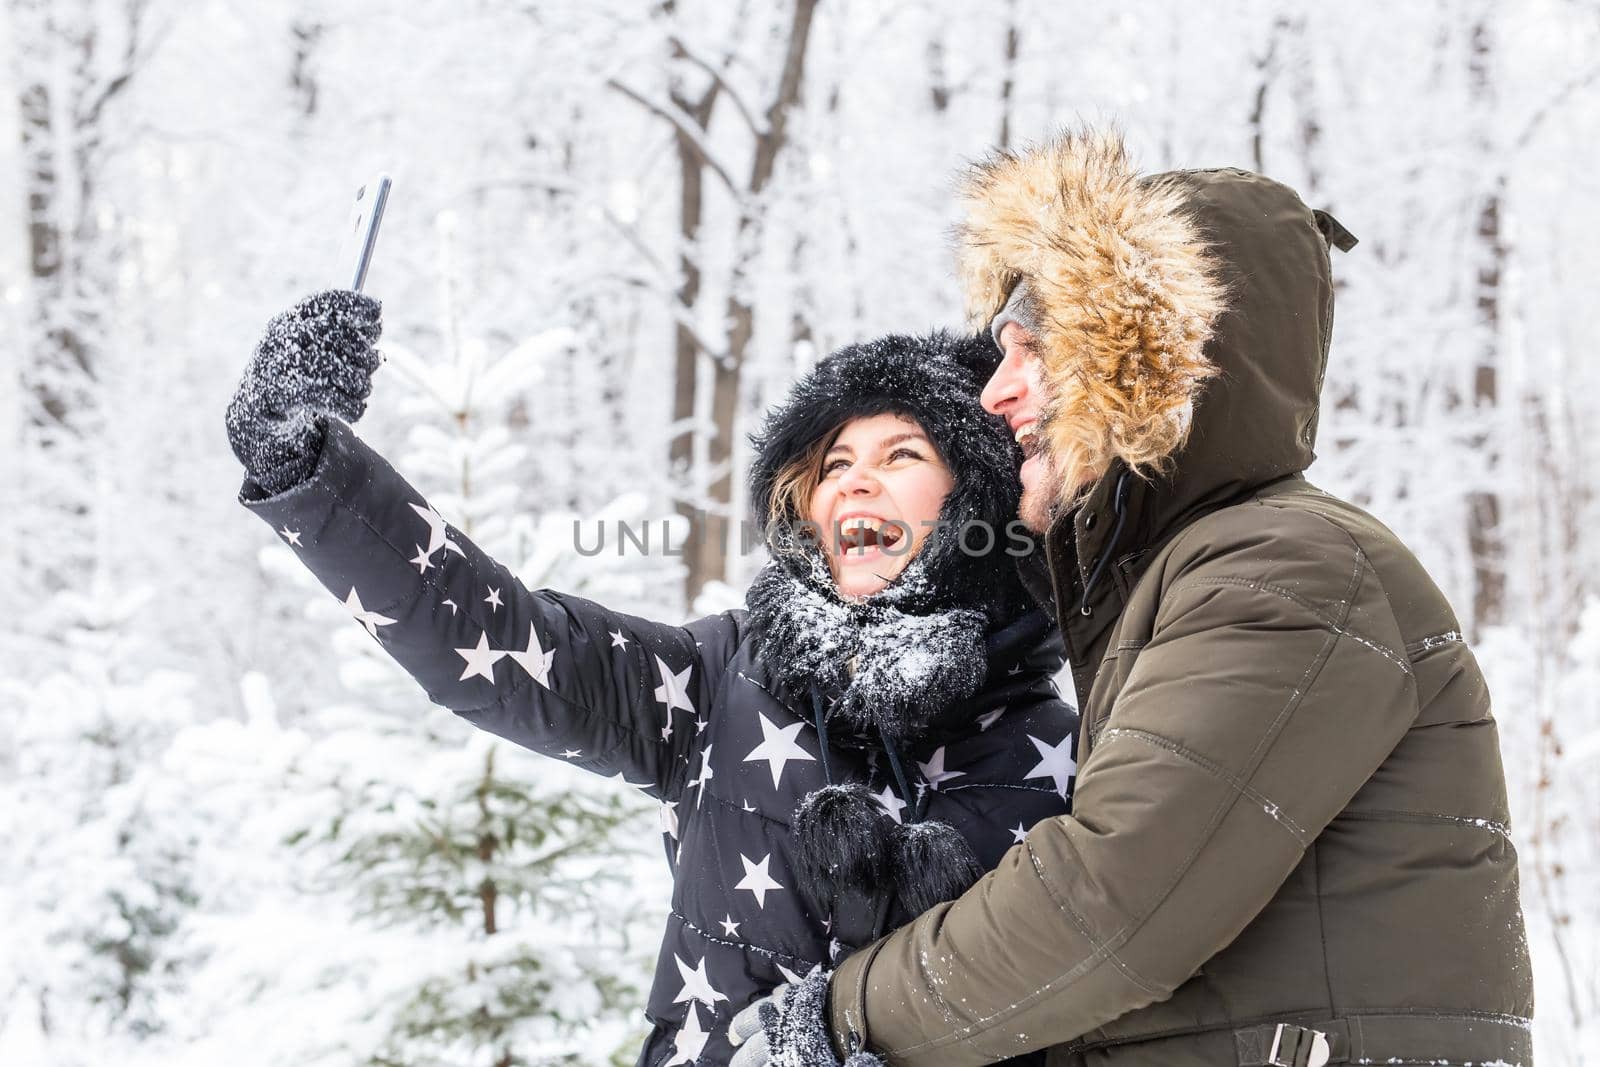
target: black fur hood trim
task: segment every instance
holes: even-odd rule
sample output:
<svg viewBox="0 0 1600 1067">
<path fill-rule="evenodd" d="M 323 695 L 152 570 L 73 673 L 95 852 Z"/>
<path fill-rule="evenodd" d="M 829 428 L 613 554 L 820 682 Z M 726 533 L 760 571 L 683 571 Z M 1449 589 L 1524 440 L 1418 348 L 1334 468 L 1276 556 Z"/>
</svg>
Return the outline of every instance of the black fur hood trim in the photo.
<svg viewBox="0 0 1600 1067">
<path fill-rule="evenodd" d="M 889 413 L 912 417 L 923 427 L 956 479 L 940 515 L 943 536 L 930 537 L 919 555 L 928 583 L 911 589 L 911 568 L 879 596 L 914 614 L 956 606 L 983 610 L 991 623 L 1014 617 L 1028 600 L 1016 575 L 1014 552 L 1022 534 L 1020 526 L 1008 537 L 1008 528 L 1016 518 L 1021 490 L 1018 474 L 1022 456 L 1004 420 L 983 410 L 979 397 L 1000 356 L 987 334 L 963 335 L 937 331 L 922 336 L 890 335 L 840 349 L 817 364 L 768 415 L 761 429 L 750 438 L 757 456 L 750 472 L 750 499 L 755 523 L 773 539 L 779 536 L 768 524 L 775 479 L 786 465 L 851 419 Z M 984 523 L 993 534 L 993 545 L 983 552 L 989 537 L 970 523 Z"/>
</svg>

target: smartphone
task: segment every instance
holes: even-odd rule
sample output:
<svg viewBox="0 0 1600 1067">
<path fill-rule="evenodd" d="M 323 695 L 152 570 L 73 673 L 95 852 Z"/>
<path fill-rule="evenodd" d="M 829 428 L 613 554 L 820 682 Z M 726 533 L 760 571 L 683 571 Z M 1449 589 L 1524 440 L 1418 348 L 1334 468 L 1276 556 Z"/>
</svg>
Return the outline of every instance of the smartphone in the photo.
<svg viewBox="0 0 1600 1067">
<path fill-rule="evenodd" d="M 370 264 L 391 185 L 391 178 L 386 174 L 379 174 L 358 188 L 344 237 L 341 259 L 346 278 L 350 280 L 349 288 L 358 292 L 362 290 Z"/>
</svg>

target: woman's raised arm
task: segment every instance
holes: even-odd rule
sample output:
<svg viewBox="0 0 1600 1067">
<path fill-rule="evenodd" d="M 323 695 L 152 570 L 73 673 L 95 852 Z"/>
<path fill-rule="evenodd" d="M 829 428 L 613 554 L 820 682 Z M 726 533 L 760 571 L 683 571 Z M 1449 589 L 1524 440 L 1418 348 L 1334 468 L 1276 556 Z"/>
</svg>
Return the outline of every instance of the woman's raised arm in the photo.
<svg viewBox="0 0 1600 1067">
<path fill-rule="evenodd" d="M 341 380 L 339 397 L 366 396 L 365 378 L 350 385 L 348 368 L 378 364 L 358 347 L 370 348 L 377 330 L 350 328 L 322 317 L 309 322 L 301 312 L 322 294 L 273 322 L 229 411 L 229 433 L 249 472 L 240 501 L 267 522 L 370 634 L 418 681 L 430 698 L 475 724 L 517 744 L 629 782 L 661 798 L 679 793 L 690 770 L 697 721 L 708 711 L 716 681 L 737 645 L 736 625 L 730 616 L 714 616 L 679 628 L 613 612 L 581 598 L 526 588 L 506 569 L 448 524 L 386 461 L 356 436 L 306 381 L 280 381 L 321 360 L 320 380 Z M 274 445 L 271 468 L 301 467 L 287 483 L 265 488 L 234 431 L 264 418 L 297 428 L 294 442 L 311 442 L 306 459 L 297 461 L 294 447 Z M 275 417 L 252 410 L 247 390 L 281 405 Z M 270 341 L 296 350 L 267 360 L 261 354 Z M 283 397 L 298 397 L 298 407 L 283 404 Z"/>
</svg>

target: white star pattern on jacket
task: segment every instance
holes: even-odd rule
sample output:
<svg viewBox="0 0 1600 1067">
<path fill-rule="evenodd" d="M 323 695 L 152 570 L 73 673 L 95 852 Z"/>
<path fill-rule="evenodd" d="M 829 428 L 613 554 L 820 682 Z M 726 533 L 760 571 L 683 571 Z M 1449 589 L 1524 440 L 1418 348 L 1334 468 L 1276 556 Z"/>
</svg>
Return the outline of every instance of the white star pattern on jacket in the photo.
<svg viewBox="0 0 1600 1067">
<path fill-rule="evenodd" d="M 459 681 L 464 681 L 476 676 L 485 678 L 493 685 L 494 679 L 492 667 L 497 661 L 506 655 L 505 651 L 494 650 L 489 647 L 487 633 L 481 633 L 478 645 L 471 649 L 457 648 L 453 650 L 467 662 Z"/>
<path fill-rule="evenodd" d="M 617 773 L 606 777 L 604 780 L 618 782 L 629 787 L 642 790 L 649 788 L 649 783 L 640 783 L 628 782 L 623 771 L 618 771 Z"/>
<path fill-rule="evenodd" d="M 356 589 L 352 587 L 344 603 L 346 608 L 351 612 L 352 616 L 364 626 L 373 637 L 377 637 L 377 627 L 394 624 L 396 620 L 364 608 Z"/>
<path fill-rule="evenodd" d="M 685 984 L 674 999 L 674 1003 L 689 1001 L 699 1001 L 704 1003 L 714 1011 L 718 1000 L 727 1001 L 728 997 L 711 986 L 706 967 L 706 961 L 703 957 L 695 968 L 690 968 L 686 961 L 675 955 L 674 959 Z"/>
<path fill-rule="evenodd" d="M 300 532 L 296 530 L 290 530 L 286 524 L 279 532 L 286 540 L 290 544 L 296 547 L 302 547 L 300 537 Z"/>
<path fill-rule="evenodd" d="M 695 1003 L 691 1001 L 685 1023 L 675 1036 L 674 1041 L 675 1054 L 662 1067 L 673 1067 L 680 1064 L 690 1064 L 696 1062 L 703 1051 L 710 1034 L 702 1028 Z"/>
<path fill-rule="evenodd" d="M 515 661 L 546 689 L 550 688 L 549 674 L 556 650 L 545 651 L 537 638 L 533 624 L 529 623 L 527 647 L 524 651 L 509 650 L 506 654 Z"/>
<path fill-rule="evenodd" d="M 493 587 L 487 587 L 488 593 L 484 598 L 485 602 L 489 604 L 492 611 L 503 605 L 500 594 L 500 589 Z"/>
<path fill-rule="evenodd" d="M 430 507 L 410 504 L 411 509 L 427 522 L 429 534 L 427 547 L 418 549 L 419 557 L 410 561 L 418 565 L 419 573 L 425 573 L 433 555 L 442 548 L 464 556 L 463 550 L 447 537 L 445 520 Z"/>
<path fill-rule="evenodd" d="M 1053 779 L 1056 792 L 1065 798 L 1073 776 L 1076 772 L 1077 766 L 1071 754 L 1072 736 L 1065 737 L 1059 744 L 1052 746 L 1031 735 L 1026 735 L 1043 759 L 1024 777 L 1028 779 L 1048 777 Z"/>
<path fill-rule="evenodd" d="M 764 760 L 769 763 L 774 789 L 779 786 L 784 768 L 789 761 L 816 761 L 814 757 L 798 745 L 794 738 L 806 723 L 798 722 L 780 728 L 763 713 L 757 711 L 764 740 L 744 758 L 744 762 Z"/>
<path fill-rule="evenodd" d="M 1014 843 L 1023 843 L 1026 837 L 1027 829 L 1023 823 L 1019 821 L 1018 825 L 1010 831 L 1014 839 Z"/>
<path fill-rule="evenodd" d="M 655 656 L 655 661 L 662 680 L 655 690 L 654 695 L 656 700 L 666 704 L 669 726 L 671 713 L 675 709 L 682 709 L 694 714 L 696 710 L 689 695 L 689 681 L 693 668 L 692 664 L 680 672 L 673 672 L 659 656 Z"/>
<path fill-rule="evenodd" d="M 804 980 L 802 976 L 798 975 L 794 972 L 780 964 L 776 964 L 777 968 L 784 977 L 787 982 L 791 984 L 797 984 Z M 817 973 L 821 968 L 821 964 L 814 964 L 805 977 Z"/>
<path fill-rule="evenodd" d="M 940 783 L 960 776 L 964 776 L 966 772 L 946 770 L 944 766 L 946 747 L 941 745 L 933 754 L 927 763 L 917 763 L 929 787 L 937 789 Z"/>
<path fill-rule="evenodd" d="M 773 890 L 777 890 L 786 888 L 771 877 L 769 867 L 771 857 L 770 853 L 757 863 L 741 854 L 739 858 L 744 867 L 745 877 L 733 888 L 750 891 L 755 895 L 758 907 L 764 910 L 766 892 Z"/>
<path fill-rule="evenodd" d="M 662 832 L 668 834 L 673 840 L 677 840 L 679 836 L 679 824 L 676 809 L 678 802 L 672 801 L 662 801 L 660 807 L 660 821 Z"/>
<path fill-rule="evenodd" d="M 908 806 L 906 802 L 897 797 L 889 786 L 885 785 L 882 793 L 873 795 L 875 800 L 896 823 L 903 823 L 901 811 Z"/>
<path fill-rule="evenodd" d="M 707 744 L 702 752 L 701 769 L 699 777 L 689 781 L 686 787 L 698 787 L 696 796 L 695 807 L 699 807 L 705 791 L 703 786 L 714 777 L 710 761 L 710 757 L 715 744 Z"/>
<path fill-rule="evenodd" d="M 726 915 L 720 924 L 722 926 L 724 935 L 728 937 L 737 937 L 740 923 L 736 922 L 731 919 L 731 915 Z"/>
<path fill-rule="evenodd" d="M 618 631 L 608 631 L 612 641 L 611 647 L 615 647 L 625 650 L 629 640 L 620 630 Z"/>
</svg>

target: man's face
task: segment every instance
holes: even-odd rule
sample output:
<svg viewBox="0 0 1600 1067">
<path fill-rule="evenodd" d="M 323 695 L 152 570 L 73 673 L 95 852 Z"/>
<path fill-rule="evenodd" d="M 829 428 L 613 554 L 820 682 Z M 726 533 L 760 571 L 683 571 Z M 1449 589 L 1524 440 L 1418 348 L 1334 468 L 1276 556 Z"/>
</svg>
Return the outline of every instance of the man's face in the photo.
<svg viewBox="0 0 1600 1067">
<path fill-rule="evenodd" d="M 984 388 L 981 398 L 984 409 L 1005 419 L 1026 456 L 1019 472 L 1023 491 L 1018 517 L 1034 533 L 1043 533 L 1049 524 L 1051 505 L 1058 496 L 1061 481 L 1036 427 L 1048 401 L 1043 381 L 1041 360 L 1035 349 L 1035 337 L 1024 327 L 1015 320 L 1004 325 L 999 340 L 1005 356 Z"/>
</svg>

